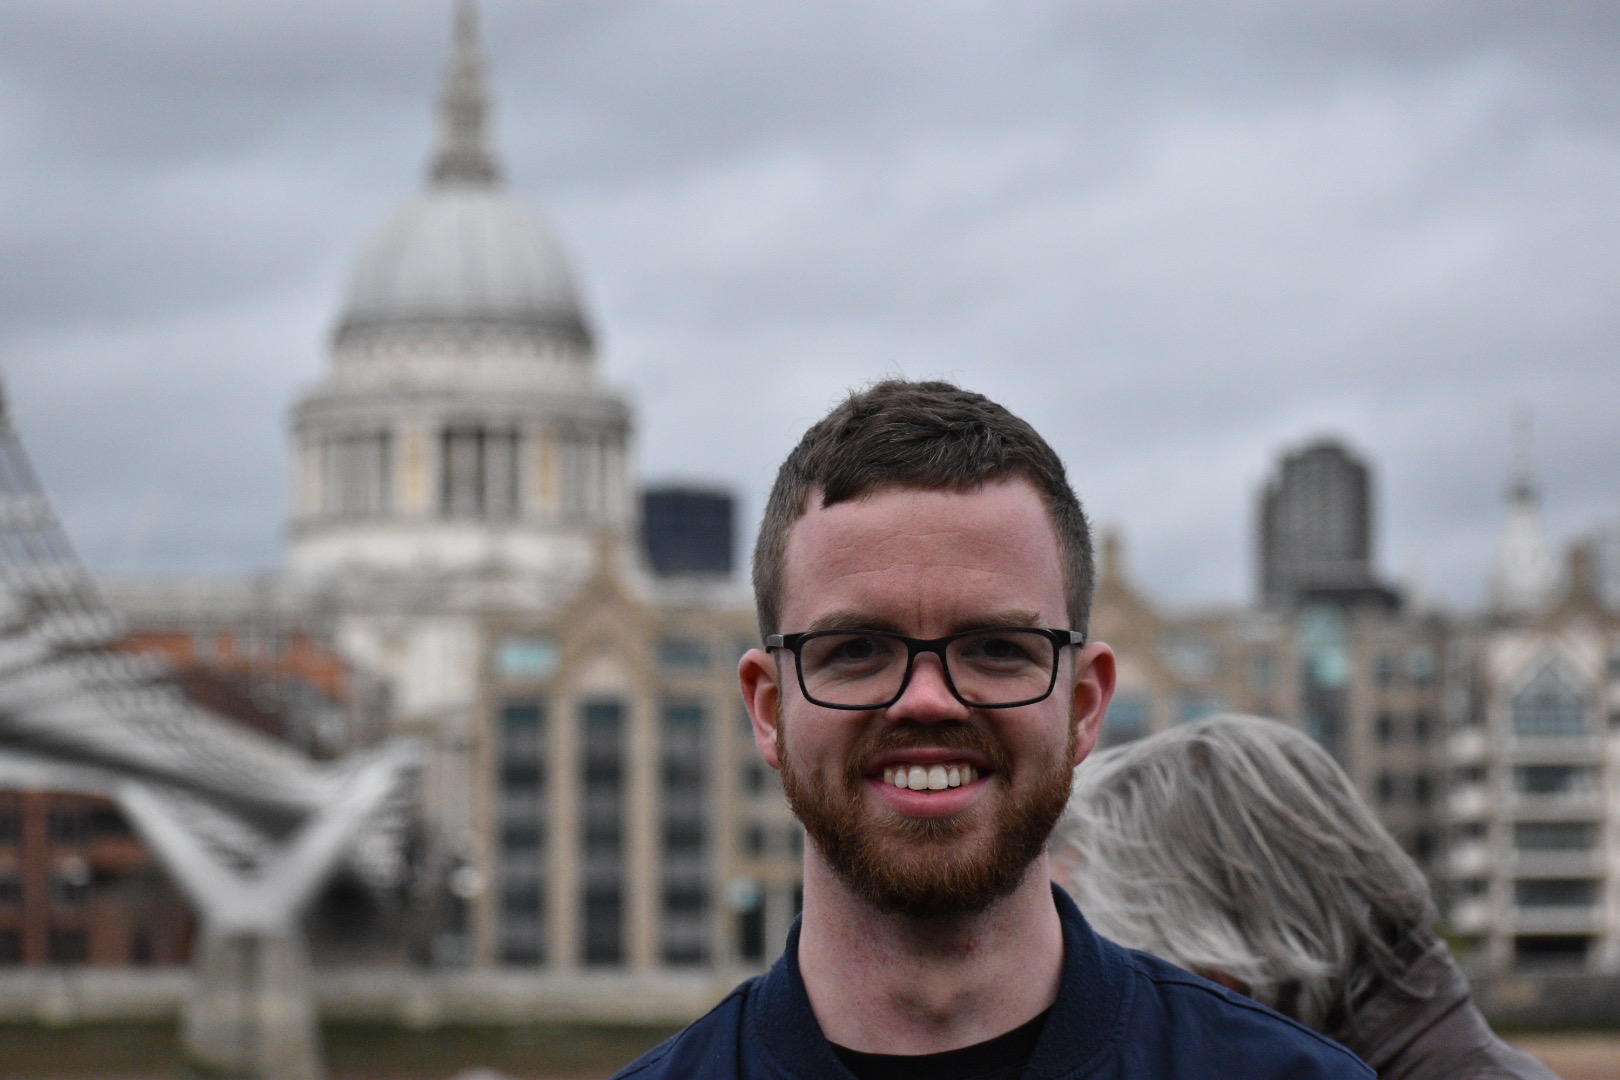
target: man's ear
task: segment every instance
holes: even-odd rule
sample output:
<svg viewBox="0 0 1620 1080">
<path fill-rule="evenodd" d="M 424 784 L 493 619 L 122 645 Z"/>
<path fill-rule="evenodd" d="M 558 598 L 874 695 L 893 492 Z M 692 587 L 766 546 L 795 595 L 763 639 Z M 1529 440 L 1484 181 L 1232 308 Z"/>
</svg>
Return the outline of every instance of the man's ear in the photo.
<svg viewBox="0 0 1620 1080">
<path fill-rule="evenodd" d="M 756 744 L 763 758 L 772 768 L 780 769 L 776 744 L 780 702 L 779 670 L 775 657 L 762 649 L 751 649 L 740 659 L 738 674 L 743 700 L 749 714 Z"/>
<path fill-rule="evenodd" d="M 1076 766 L 1089 755 L 1099 736 L 1105 714 L 1115 688 L 1117 673 L 1115 655 L 1109 645 L 1094 641 L 1079 652 L 1075 661 L 1077 672 L 1071 703 L 1071 721 L 1075 726 Z"/>
</svg>

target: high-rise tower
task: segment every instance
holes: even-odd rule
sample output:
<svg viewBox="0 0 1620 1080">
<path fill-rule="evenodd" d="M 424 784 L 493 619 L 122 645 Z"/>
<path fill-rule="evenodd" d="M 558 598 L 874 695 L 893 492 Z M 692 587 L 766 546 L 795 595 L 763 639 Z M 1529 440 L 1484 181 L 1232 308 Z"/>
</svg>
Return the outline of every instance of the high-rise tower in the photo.
<svg viewBox="0 0 1620 1080">
<path fill-rule="evenodd" d="M 1370 469 L 1338 441 L 1322 439 L 1286 456 L 1263 494 L 1260 511 L 1260 573 L 1262 598 L 1269 605 L 1292 605 L 1311 598 L 1355 602 L 1369 599 L 1388 606 L 1394 603 L 1394 594 L 1377 584 L 1372 562 Z"/>
</svg>

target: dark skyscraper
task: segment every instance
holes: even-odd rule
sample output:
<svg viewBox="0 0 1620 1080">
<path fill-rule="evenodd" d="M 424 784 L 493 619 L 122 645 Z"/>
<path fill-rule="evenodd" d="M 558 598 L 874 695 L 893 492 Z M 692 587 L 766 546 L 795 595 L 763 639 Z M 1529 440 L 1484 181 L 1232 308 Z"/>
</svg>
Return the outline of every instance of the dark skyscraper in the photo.
<svg viewBox="0 0 1620 1080">
<path fill-rule="evenodd" d="M 1344 603 L 1371 602 L 1393 607 L 1396 595 L 1375 581 L 1371 547 L 1371 479 L 1368 467 L 1339 442 L 1324 438 L 1286 456 L 1263 494 L 1260 512 L 1260 582 L 1263 601 L 1270 606 L 1289 605 L 1312 599 Z"/>
<path fill-rule="evenodd" d="M 648 489 L 643 496 L 643 523 L 647 553 L 654 572 L 664 576 L 696 575 L 729 575 L 733 569 L 733 498 L 724 491 L 678 487 Z"/>
</svg>

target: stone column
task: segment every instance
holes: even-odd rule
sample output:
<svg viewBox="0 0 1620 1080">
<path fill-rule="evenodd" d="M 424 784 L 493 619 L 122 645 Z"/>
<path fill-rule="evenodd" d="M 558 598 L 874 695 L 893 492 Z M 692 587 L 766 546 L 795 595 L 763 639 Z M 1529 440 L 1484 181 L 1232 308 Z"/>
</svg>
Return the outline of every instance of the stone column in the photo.
<svg viewBox="0 0 1620 1080">
<path fill-rule="evenodd" d="M 194 962 L 195 983 L 182 1015 L 181 1038 L 189 1069 L 203 1076 L 239 1078 L 246 1080 L 324 1080 L 310 965 L 305 946 L 296 933 L 205 933 L 198 943 Z"/>
</svg>

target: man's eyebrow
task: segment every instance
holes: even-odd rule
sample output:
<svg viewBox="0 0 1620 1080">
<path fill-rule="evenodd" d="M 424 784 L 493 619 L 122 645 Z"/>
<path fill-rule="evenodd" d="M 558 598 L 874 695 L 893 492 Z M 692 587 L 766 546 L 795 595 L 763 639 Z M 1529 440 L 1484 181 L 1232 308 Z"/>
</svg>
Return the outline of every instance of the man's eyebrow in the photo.
<svg viewBox="0 0 1620 1080">
<path fill-rule="evenodd" d="M 893 633 L 902 633 L 898 624 L 888 619 L 854 611 L 833 611 L 824 614 L 813 621 L 808 628 L 809 632 L 832 630 L 878 630 Z"/>
<path fill-rule="evenodd" d="M 1032 628 L 1040 626 L 1042 622 L 1038 613 L 1025 610 L 1005 610 L 978 614 L 971 619 L 960 622 L 955 628 L 959 631 L 982 629 L 1026 627 Z"/>
</svg>

